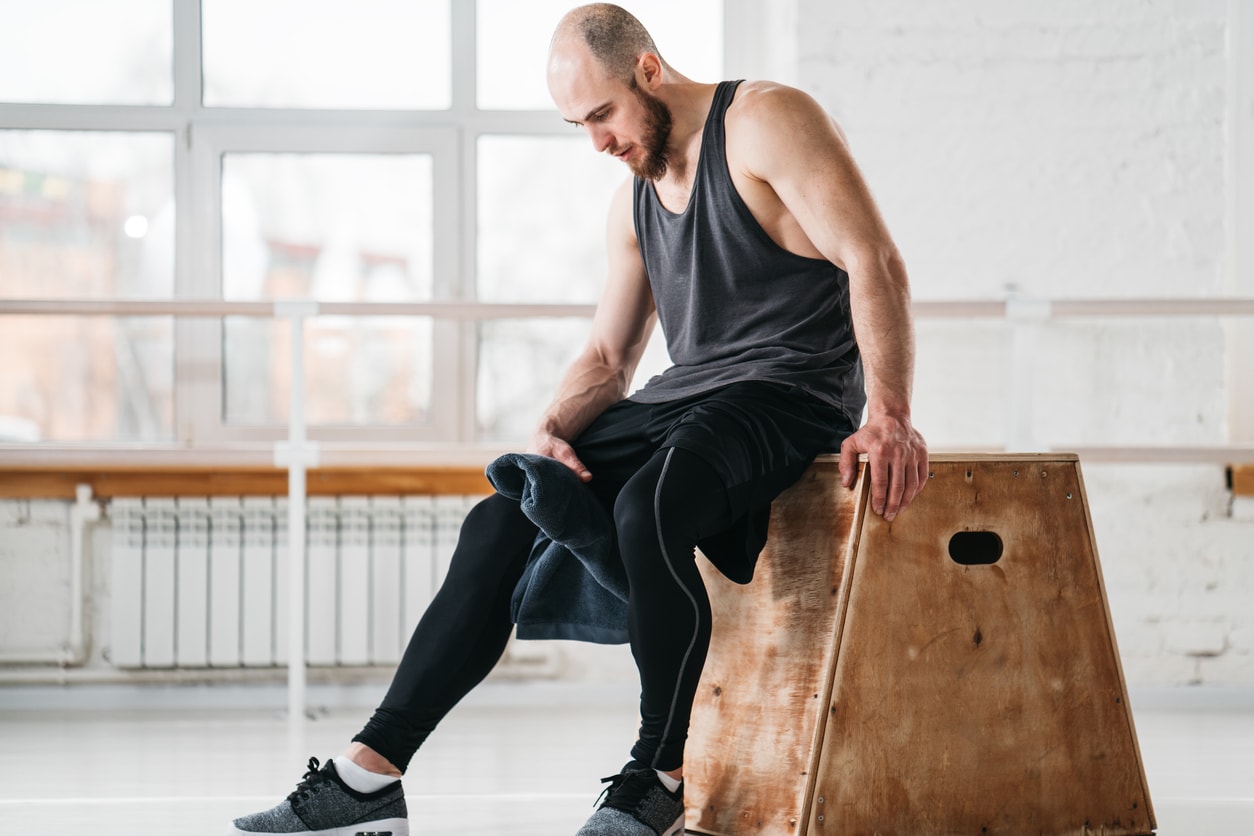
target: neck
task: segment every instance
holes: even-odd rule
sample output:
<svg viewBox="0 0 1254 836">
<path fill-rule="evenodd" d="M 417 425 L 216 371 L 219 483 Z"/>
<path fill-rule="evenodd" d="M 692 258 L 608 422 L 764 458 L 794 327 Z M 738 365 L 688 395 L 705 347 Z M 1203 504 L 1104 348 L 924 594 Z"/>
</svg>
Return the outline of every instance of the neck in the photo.
<svg viewBox="0 0 1254 836">
<path fill-rule="evenodd" d="M 672 120 L 671 134 L 667 144 L 670 155 L 670 165 L 664 179 L 673 178 L 682 180 L 698 156 L 701 137 L 717 85 L 697 83 L 675 73 L 668 73 L 668 77 L 657 94 L 671 110 Z"/>
</svg>

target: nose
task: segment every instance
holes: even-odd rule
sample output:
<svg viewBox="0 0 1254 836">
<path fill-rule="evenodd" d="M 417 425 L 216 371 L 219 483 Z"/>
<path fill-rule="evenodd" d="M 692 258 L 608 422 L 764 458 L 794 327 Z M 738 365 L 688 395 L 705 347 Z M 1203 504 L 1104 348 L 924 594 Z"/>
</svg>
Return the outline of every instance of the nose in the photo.
<svg viewBox="0 0 1254 836">
<path fill-rule="evenodd" d="M 590 125 L 587 128 L 589 136 L 594 146 L 595 150 L 599 153 L 604 152 L 613 146 L 613 134 L 600 126 Z"/>
</svg>

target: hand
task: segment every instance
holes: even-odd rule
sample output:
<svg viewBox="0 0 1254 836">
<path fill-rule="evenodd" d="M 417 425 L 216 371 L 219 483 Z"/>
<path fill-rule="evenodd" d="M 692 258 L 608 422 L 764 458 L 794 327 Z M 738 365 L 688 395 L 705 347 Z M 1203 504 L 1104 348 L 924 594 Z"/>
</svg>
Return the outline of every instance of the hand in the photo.
<svg viewBox="0 0 1254 836">
<path fill-rule="evenodd" d="M 537 432 L 532 437 L 526 452 L 546 456 L 557 460 L 573 471 L 582 482 L 589 482 L 592 478 L 592 474 L 577 456 L 569 443 L 551 433 Z"/>
<path fill-rule="evenodd" d="M 857 474 L 858 454 L 867 452 L 871 483 L 871 506 L 873 511 L 891 522 L 899 512 L 906 508 L 927 483 L 928 459 L 926 443 L 907 418 L 890 415 L 879 415 L 871 418 L 856 432 L 845 439 L 841 446 L 839 463 L 843 486 L 852 487 Z"/>
</svg>

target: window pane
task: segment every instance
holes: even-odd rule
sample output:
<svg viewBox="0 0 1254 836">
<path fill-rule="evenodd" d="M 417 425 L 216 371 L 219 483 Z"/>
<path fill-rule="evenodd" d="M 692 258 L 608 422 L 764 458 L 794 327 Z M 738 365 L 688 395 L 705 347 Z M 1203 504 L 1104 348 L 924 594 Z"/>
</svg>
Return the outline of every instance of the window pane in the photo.
<svg viewBox="0 0 1254 836">
<path fill-rule="evenodd" d="M 432 322 L 426 318 L 376 317 L 319 317 L 308 321 L 305 331 L 305 357 L 306 419 L 310 425 L 420 425 L 429 422 L 433 373 Z M 290 371 L 290 325 L 286 322 L 250 318 L 227 318 L 224 323 L 225 413 L 228 424 L 269 425 L 285 423 L 289 417 Z"/>
<path fill-rule="evenodd" d="M 477 378 L 477 429 L 479 440 L 491 442 L 524 440 L 529 436 L 543 410 L 551 400 L 559 380 L 586 340 L 591 321 L 583 318 L 543 318 L 483 322 L 479 327 L 479 366 Z"/>
<path fill-rule="evenodd" d="M 212 106 L 384 109 L 446 109 L 451 101 L 450 39 L 449 0 L 356 0 L 351 4 L 310 3 L 305 0 L 203 0 L 204 104 Z"/>
<path fill-rule="evenodd" d="M 477 15 L 478 105 L 484 109 L 549 109 L 553 107 L 546 85 L 546 64 L 549 44 L 554 28 L 565 13 L 577 4 L 569 0 L 531 0 L 525 3 L 514 0 L 478 0 Z M 662 56 L 681 73 L 695 80 L 709 82 L 721 80 L 723 64 L 723 0 L 689 0 L 679 3 L 668 0 L 620 0 L 619 4 L 636 16 L 650 32 Z"/>
<path fill-rule="evenodd" d="M 172 66 L 172 1 L 166 0 L 41 0 L 37 2 L 7 2 L 0 32 L 0 101 L 17 102 L 100 104 L 171 104 L 173 97 Z"/>
<path fill-rule="evenodd" d="M 596 302 L 606 271 L 605 229 L 609 204 L 615 189 L 631 174 L 625 165 L 606 155 L 596 153 L 585 137 L 544 137 L 484 136 L 478 142 L 478 214 L 477 291 L 479 300 L 495 302 Z"/>
<path fill-rule="evenodd" d="M 170 298 L 174 288 L 174 220 L 173 135 L 64 131 L 0 131 L 0 295 L 11 298 Z"/>
<path fill-rule="evenodd" d="M 431 299 L 433 283 L 433 171 L 429 154 L 300 154 L 232 153 L 223 157 L 223 297 L 234 301 L 293 297 L 332 301 L 419 301 Z M 415 424 L 427 420 L 433 371 L 431 322 L 389 318 L 318 317 L 306 328 L 308 417 L 311 424 Z M 289 345 L 286 324 L 254 319 L 228 319 L 223 326 L 227 422 L 260 425 L 287 420 Z"/>
<path fill-rule="evenodd" d="M 167 441 L 173 438 L 173 320 L 168 317 L 123 318 L 52 316 L 0 316 L 0 356 L 23 361 L 0 363 L 0 440 L 76 442 L 89 441 Z"/>
<path fill-rule="evenodd" d="M 312 298 L 322 301 L 417 301 L 431 298 L 433 282 L 433 164 L 430 154 L 356 154 L 228 153 L 222 163 L 223 245 L 223 297 L 232 301 L 293 297 Z"/>
</svg>

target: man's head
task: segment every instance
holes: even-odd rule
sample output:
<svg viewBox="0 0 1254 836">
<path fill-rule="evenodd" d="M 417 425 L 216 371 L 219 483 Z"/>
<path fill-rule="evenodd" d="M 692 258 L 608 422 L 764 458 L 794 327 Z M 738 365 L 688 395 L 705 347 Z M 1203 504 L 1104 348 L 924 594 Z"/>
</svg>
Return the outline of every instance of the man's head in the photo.
<svg viewBox="0 0 1254 836">
<path fill-rule="evenodd" d="M 548 71 L 549 90 L 564 119 L 587 129 L 597 151 L 606 151 L 624 160 L 638 176 L 656 180 L 665 173 L 668 163 L 667 147 L 673 118 L 667 105 L 654 92 L 661 84 L 665 66 L 649 33 L 634 16 L 617 6 L 605 2 L 578 7 L 567 14 L 558 25 L 551 44 Z"/>
</svg>

